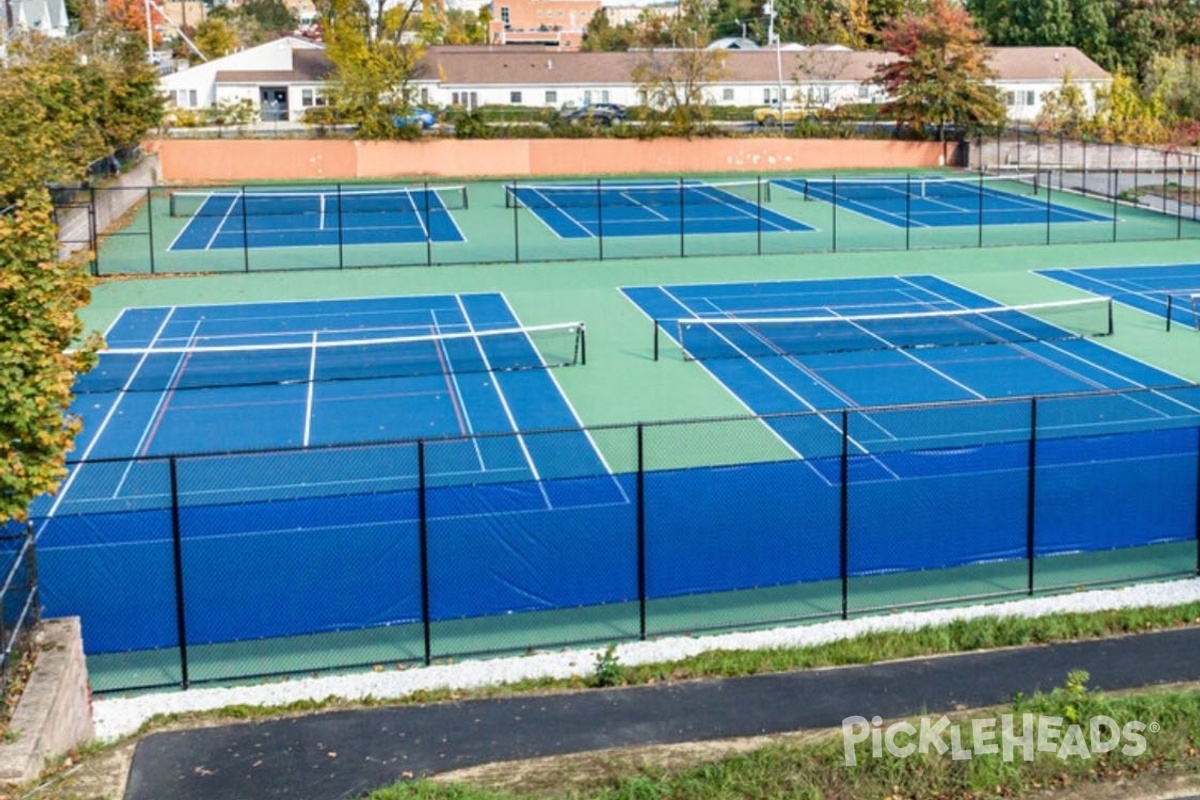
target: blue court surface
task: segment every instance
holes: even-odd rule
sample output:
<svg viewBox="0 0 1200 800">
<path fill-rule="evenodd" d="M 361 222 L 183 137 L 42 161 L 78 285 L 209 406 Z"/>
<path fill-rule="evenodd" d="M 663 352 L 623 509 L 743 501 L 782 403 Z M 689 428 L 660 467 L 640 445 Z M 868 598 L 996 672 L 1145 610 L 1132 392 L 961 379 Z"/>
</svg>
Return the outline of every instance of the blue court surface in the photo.
<svg viewBox="0 0 1200 800">
<path fill-rule="evenodd" d="M 1200 327 L 1200 264 L 1176 264 L 1168 265 L 1118 266 L 1087 268 L 1042 270 L 1037 273 L 1087 291 L 1108 296 L 1129 306 L 1166 318 L 1170 307 L 1171 321 L 1194 329 Z"/>
<path fill-rule="evenodd" d="M 430 188 L 383 188 L 352 190 L 324 190 L 175 192 L 171 198 L 171 215 L 188 217 L 188 221 L 167 249 L 174 251 L 379 244 L 394 244 L 466 241 L 449 208 L 465 205 L 465 186 L 447 190 Z"/>
<path fill-rule="evenodd" d="M 502 294 L 460 295 L 125 309 L 106 334 L 108 348 L 97 367 L 78 381 L 76 408 L 86 423 L 75 449 L 89 474 L 111 473 L 111 481 L 68 481 L 67 490 L 86 482 L 89 492 L 65 491 L 57 505 L 89 504 L 98 490 L 108 502 L 139 491 L 137 470 L 156 471 L 154 464 L 127 461 L 117 470 L 92 465 L 106 460 L 295 447 L 313 448 L 318 455 L 304 457 L 306 470 L 320 461 L 320 448 L 331 445 L 577 427 L 579 422 L 544 363 L 565 364 L 577 362 L 577 328 L 521 329 Z M 443 444 L 444 452 L 459 452 L 454 471 L 473 470 L 491 479 L 528 479 L 553 470 L 556 456 L 514 436 L 499 436 L 474 444 Z M 401 477 L 366 460 L 358 468 L 369 474 L 345 477 L 384 485 Z M 599 456 L 581 433 L 569 449 L 572 466 L 582 457 L 600 468 Z M 278 475 L 255 475 L 252 480 L 261 492 L 273 479 L 292 481 L 286 470 Z"/>
<path fill-rule="evenodd" d="M 656 182 L 633 184 L 601 184 L 518 185 L 506 187 L 506 204 L 529 209 L 558 236 L 565 239 L 691 235 L 700 234 L 744 234 L 812 231 L 812 227 L 766 207 L 765 184 L 750 182 L 731 184 L 714 184 L 694 182 Z"/>
<path fill-rule="evenodd" d="M 1036 194 L 1034 186 L 1011 180 L 933 177 L 914 177 L 895 179 L 788 179 L 772 181 L 775 185 L 802 195 L 809 200 L 819 200 L 897 227 L 929 228 L 959 226 L 1043 224 L 1049 223 L 1111 222 L 1111 218 L 1050 202 L 1044 189 Z"/>
<path fill-rule="evenodd" d="M 622 291 L 680 345 L 757 415 L 954 401 L 981 401 L 971 412 L 986 419 L 990 409 L 982 400 L 1178 385 L 1184 380 L 1074 334 L 1076 325 L 1101 335 L 1107 326 L 1105 305 L 1049 311 L 1045 318 L 1018 312 L 982 320 L 970 315 L 959 318 L 895 318 L 902 314 L 996 307 L 995 303 L 932 275 L 741 284 L 723 284 L 626 288 Z M 863 453 L 944 444 L 929 414 L 922 415 L 923 430 L 898 429 L 905 416 L 883 412 L 854 435 L 854 447 Z M 1179 415 L 1195 415 L 1198 409 L 1171 396 L 1116 396 L 1093 399 L 1110 423 L 1134 428 Z M 778 435 L 799 454 L 826 454 L 840 445 L 840 423 L 826 415 L 779 421 Z M 814 318 L 831 320 L 832 326 L 771 324 L 772 318 Z M 716 331 L 703 324 L 667 322 L 698 319 L 721 320 Z M 955 428 L 954 413 L 941 414 L 948 430 Z M 1053 315 L 1061 313 L 1069 328 L 1060 327 Z M 972 434 L 988 430 L 985 424 L 967 428 Z M 1001 436 L 1009 432 L 1007 421 L 996 430 Z"/>
</svg>

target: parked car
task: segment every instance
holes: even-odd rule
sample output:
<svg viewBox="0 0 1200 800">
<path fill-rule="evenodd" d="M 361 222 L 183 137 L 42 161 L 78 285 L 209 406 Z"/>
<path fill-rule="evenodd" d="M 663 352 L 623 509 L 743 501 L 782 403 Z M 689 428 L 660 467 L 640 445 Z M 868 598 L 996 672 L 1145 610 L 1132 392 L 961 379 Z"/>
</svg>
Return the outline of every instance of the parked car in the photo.
<svg viewBox="0 0 1200 800">
<path fill-rule="evenodd" d="M 777 103 L 767 107 L 758 108 L 753 111 L 753 119 L 758 125 L 766 127 L 778 125 L 782 123 L 794 123 L 808 118 L 812 113 L 809 109 L 799 106 L 784 105 L 782 112 Z"/>
<path fill-rule="evenodd" d="M 425 129 L 434 127 L 438 124 L 435 114 L 428 110 L 418 107 L 414 107 L 406 114 L 398 114 L 393 117 L 393 123 L 398 127 L 411 126 L 415 126 Z"/>
<path fill-rule="evenodd" d="M 625 121 L 627 114 L 626 107 L 613 103 L 591 103 L 577 108 L 563 110 L 560 116 L 563 121 L 573 123 L 592 124 L 606 126 Z"/>
</svg>

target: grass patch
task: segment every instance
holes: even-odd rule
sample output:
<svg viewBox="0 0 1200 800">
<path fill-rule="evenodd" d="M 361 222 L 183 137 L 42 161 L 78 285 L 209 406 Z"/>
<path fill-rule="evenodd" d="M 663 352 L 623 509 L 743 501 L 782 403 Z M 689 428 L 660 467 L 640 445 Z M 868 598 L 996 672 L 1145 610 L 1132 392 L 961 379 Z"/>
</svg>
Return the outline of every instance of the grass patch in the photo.
<svg viewBox="0 0 1200 800">
<path fill-rule="evenodd" d="M 955 717 L 963 751 L 976 749 L 971 719 L 998 721 L 1001 714 L 1014 714 L 1017 736 L 1022 732 L 1020 719 L 1027 714 L 1043 728 L 1048 718 L 1060 718 L 1062 731 L 1056 751 L 1030 749 L 1028 761 L 1022 748 L 991 754 L 973 753 L 969 759 L 958 759 L 931 746 L 903 758 L 886 752 L 875 758 L 869 740 L 854 748 L 854 764 L 848 763 L 841 734 L 828 735 L 809 742 L 770 744 L 745 753 L 674 771 L 654 766 L 629 768 L 622 776 L 601 778 L 593 786 L 576 784 L 553 792 L 554 797 L 602 800 L 747 800 L 755 798 L 821 798 L 825 800 L 932 797 L 947 800 L 975 800 L 986 797 L 1022 797 L 1049 790 L 1087 786 L 1153 774 L 1173 776 L 1200 773 L 1200 692 L 1155 690 L 1137 694 L 1107 695 L 1086 689 L 1086 672 L 1069 675 L 1065 686 L 1048 693 L 1016 698 L 1011 707 Z M 549 795 L 516 790 L 502 791 L 463 783 L 447 784 L 424 781 L 405 781 L 370 793 L 368 800 L 508 800 Z M 1144 752 L 1136 752 L 1136 739 L 1124 738 L 1115 749 L 1105 752 L 1090 749 L 1089 720 L 1103 715 L 1123 726 L 1130 722 L 1145 723 Z M 1069 729 L 1074 723 L 1088 750 L 1064 754 L 1061 744 L 1073 740 Z M 941 739 L 949 746 L 948 732 Z M 920 720 L 909 720 L 917 728 Z"/>
</svg>

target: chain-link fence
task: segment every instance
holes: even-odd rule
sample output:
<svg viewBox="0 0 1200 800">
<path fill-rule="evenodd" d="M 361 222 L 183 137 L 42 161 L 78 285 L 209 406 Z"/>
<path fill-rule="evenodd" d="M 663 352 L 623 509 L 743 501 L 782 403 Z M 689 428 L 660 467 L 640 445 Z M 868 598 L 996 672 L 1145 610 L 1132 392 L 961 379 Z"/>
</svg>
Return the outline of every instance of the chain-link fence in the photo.
<svg viewBox="0 0 1200 800">
<path fill-rule="evenodd" d="M 81 615 L 91 678 L 98 692 L 348 668 L 383 668 L 447 658 L 750 627 L 1196 574 L 1200 528 L 1200 386 L 1187 386 L 1044 397 L 692 421 L 256 452 L 74 463 L 52 513 L 37 519 L 43 600 L 48 613 Z"/>
<path fill-rule="evenodd" d="M 33 529 L 31 525 L 12 525 L 0 529 L 0 569 L 4 579 L 0 586 L 0 680 L 0 696 L 7 696 L 14 670 L 33 646 L 33 634 L 39 618 L 38 582 Z"/>
</svg>

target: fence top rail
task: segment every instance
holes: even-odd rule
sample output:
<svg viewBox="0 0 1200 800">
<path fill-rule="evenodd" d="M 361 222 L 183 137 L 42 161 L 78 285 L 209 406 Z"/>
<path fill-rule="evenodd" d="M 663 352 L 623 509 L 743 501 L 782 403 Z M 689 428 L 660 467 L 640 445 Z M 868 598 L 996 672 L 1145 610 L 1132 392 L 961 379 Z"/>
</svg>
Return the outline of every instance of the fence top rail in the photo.
<svg viewBox="0 0 1200 800">
<path fill-rule="evenodd" d="M 1025 404 L 1033 402 L 1055 402 L 1124 395 L 1186 391 L 1200 391 L 1200 383 L 1181 382 L 1171 384 L 1141 387 L 1126 387 L 1046 394 L 1017 395 L 999 398 L 974 398 L 952 401 L 907 403 L 759 414 L 732 415 L 621 423 L 515 431 L 482 432 L 473 434 L 415 438 L 319 444 L 306 447 L 287 447 L 251 448 L 139 457 L 129 456 L 67 461 L 65 466 L 72 467 L 82 464 L 171 462 L 169 461 L 343 450 L 361 450 L 405 446 L 410 447 L 459 441 L 574 434 L 584 431 L 595 433 L 667 427 L 739 423 L 757 421 L 792 419 L 817 416 L 834 417 L 845 415 L 877 414 L 927 410 Z"/>
</svg>

